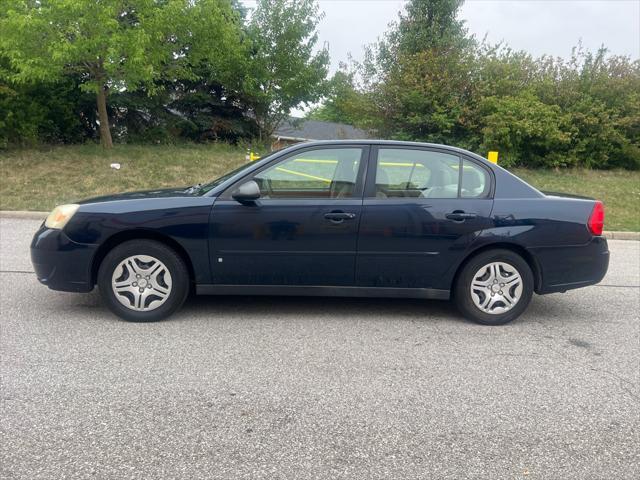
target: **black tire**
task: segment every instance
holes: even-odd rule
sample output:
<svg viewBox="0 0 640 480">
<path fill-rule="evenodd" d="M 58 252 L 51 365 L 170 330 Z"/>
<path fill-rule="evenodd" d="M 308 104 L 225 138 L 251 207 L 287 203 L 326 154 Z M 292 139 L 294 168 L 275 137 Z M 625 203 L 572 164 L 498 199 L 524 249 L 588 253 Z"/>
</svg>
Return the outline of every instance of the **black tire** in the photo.
<svg viewBox="0 0 640 480">
<path fill-rule="evenodd" d="M 124 320 L 135 322 L 149 322 L 161 320 L 171 315 L 182 306 L 190 290 L 190 282 L 188 270 L 182 258 L 172 249 L 161 242 L 141 239 L 128 241 L 121 244 L 112 249 L 103 260 L 99 268 L 97 281 L 101 297 L 111 311 Z M 112 287 L 112 277 L 116 268 L 123 260 L 136 255 L 151 256 L 163 263 L 170 274 L 171 280 L 170 292 L 163 303 L 156 308 L 146 311 L 138 311 L 127 307 L 119 301 Z"/>
<path fill-rule="evenodd" d="M 495 249 L 482 252 L 469 260 L 465 265 L 457 278 L 454 288 L 454 300 L 461 313 L 469 320 L 485 325 L 503 325 L 512 321 L 521 315 L 527 307 L 532 297 L 534 286 L 534 278 L 531 269 L 526 261 L 519 255 L 509 250 L 501 249 Z M 522 291 L 519 299 L 511 309 L 502 313 L 487 313 L 480 309 L 474 302 L 470 290 L 474 275 L 483 267 L 493 262 L 500 262 L 505 263 L 516 269 L 522 280 Z"/>
</svg>

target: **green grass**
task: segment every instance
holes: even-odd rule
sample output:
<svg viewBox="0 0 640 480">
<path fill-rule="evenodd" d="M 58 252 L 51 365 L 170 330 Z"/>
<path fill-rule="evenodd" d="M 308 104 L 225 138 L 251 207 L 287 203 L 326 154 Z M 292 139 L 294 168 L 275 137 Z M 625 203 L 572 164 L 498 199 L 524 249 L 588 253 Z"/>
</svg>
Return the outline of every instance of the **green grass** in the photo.
<svg viewBox="0 0 640 480">
<path fill-rule="evenodd" d="M 67 146 L 0 151 L 0 210 L 51 210 L 55 205 L 93 196 L 118 192 L 153 188 L 189 185 L 210 180 L 245 162 L 246 150 L 216 143 L 215 145 L 139 146 L 118 145 L 111 152 L 94 145 Z M 607 215 L 605 225 L 606 230 L 623 230 L 640 231 L 640 172 L 620 171 L 561 170 L 538 170 L 512 169 L 514 173 L 541 190 L 565 192 L 598 198 L 604 201 Z M 109 168 L 110 163 L 122 163 L 121 171 Z"/>
<path fill-rule="evenodd" d="M 568 170 L 543 170 L 511 169 L 510 171 L 540 190 L 546 191 L 571 193 L 595 198 L 603 201 L 605 208 L 605 230 L 640 231 L 640 172 L 619 170 L 604 171 L 576 169 Z"/>
<path fill-rule="evenodd" d="M 0 153 L 1 178 L 0 183 L 0 210 L 50 210 L 58 204 L 71 202 L 84 198 L 118 192 L 176 186 L 186 186 L 211 180 L 245 162 L 246 150 L 222 144 L 210 145 L 146 146 L 119 145 L 109 152 L 96 145 L 84 145 L 16 150 Z M 121 163 L 121 170 L 110 169 L 110 163 Z"/>
</svg>

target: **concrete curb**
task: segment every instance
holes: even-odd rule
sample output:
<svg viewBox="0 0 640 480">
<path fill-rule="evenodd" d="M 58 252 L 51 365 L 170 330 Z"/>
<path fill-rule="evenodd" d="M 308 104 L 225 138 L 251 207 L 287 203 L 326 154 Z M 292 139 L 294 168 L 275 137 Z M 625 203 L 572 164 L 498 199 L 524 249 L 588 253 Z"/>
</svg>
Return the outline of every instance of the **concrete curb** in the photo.
<svg viewBox="0 0 640 480">
<path fill-rule="evenodd" d="M 28 219 L 40 220 L 44 220 L 48 216 L 49 212 L 29 211 L 10 211 L 0 210 L 0 218 Z"/>
<path fill-rule="evenodd" d="M 49 212 L 25 211 L 6 211 L 0 210 L 0 218 L 28 219 L 39 220 L 44 220 L 47 216 Z M 603 234 L 605 238 L 619 240 L 625 240 L 640 241 L 640 232 L 618 231 L 605 231 Z"/>
<path fill-rule="evenodd" d="M 640 241 L 640 232 L 620 231 L 605 231 L 604 236 L 609 239 L 622 240 L 627 240 Z"/>
</svg>

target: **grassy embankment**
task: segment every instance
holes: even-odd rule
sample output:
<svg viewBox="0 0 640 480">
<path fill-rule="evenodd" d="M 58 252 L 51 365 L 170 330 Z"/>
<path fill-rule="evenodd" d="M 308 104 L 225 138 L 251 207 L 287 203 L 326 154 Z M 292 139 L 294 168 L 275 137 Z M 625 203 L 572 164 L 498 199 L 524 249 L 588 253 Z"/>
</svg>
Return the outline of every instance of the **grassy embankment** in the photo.
<svg viewBox="0 0 640 480">
<path fill-rule="evenodd" d="M 163 187 L 188 185 L 213 179 L 228 170 L 245 162 L 245 150 L 224 145 L 136 146 L 117 146 L 111 151 L 105 151 L 98 146 L 83 145 L 61 147 L 0 151 L 0 210 L 51 210 L 55 205 L 87 197 L 116 192 Z M 604 201 L 607 213 L 606 226 L 607 230 L 623 230 L 640 231 L 640 172 L 618 171 L 564 170 L 559 171 L 514 169 L 513 172 L 541 190 L 565 192 L 594 197 Z M 116 171 L 108 166 L 112 163 L 120 163 L 123 167 Z"/>
</svg>

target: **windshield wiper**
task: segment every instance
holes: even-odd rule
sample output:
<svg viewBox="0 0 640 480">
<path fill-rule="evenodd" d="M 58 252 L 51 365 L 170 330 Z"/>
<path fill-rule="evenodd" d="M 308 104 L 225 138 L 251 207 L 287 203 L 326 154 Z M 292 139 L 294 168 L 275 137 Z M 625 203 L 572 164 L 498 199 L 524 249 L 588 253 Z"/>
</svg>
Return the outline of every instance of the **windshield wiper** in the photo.
<svg viewBox="0 0 640 480">
<path fill-rule="evenodd" d="M 199 183 L 189 187 L 185 190 L 185 193 L 190 194 L 196 193 L 197 192 L 201 189 L 203 185 L 200 183 Z"/>
</svg>

